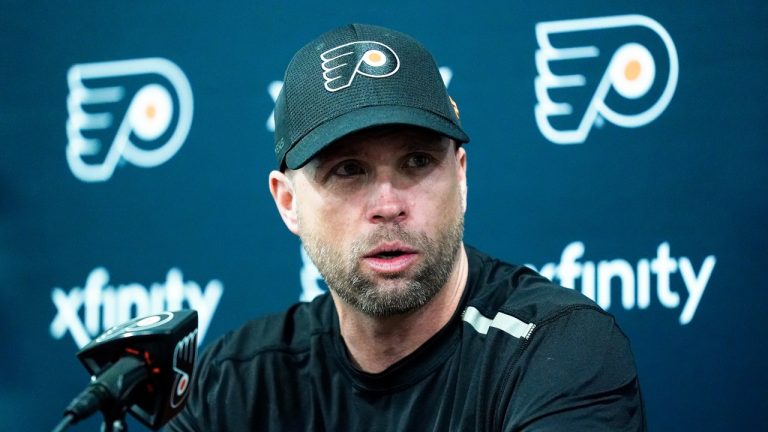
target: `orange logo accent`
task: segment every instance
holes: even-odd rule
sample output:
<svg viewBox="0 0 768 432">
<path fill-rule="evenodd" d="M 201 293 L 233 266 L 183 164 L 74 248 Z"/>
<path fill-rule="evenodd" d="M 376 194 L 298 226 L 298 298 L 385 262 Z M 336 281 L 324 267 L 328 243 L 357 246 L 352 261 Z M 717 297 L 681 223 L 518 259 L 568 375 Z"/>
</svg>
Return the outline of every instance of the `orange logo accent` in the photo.
<svg viewBox="0 0 768 432">
<path fill-rule="evenodd" d="M 641 73 L 641 65 L 639 61 L 635 60 L 631 60 L 625 67 L 624 74 L 629 81 L 633 81 L 639 77 Z"/>
</svg>

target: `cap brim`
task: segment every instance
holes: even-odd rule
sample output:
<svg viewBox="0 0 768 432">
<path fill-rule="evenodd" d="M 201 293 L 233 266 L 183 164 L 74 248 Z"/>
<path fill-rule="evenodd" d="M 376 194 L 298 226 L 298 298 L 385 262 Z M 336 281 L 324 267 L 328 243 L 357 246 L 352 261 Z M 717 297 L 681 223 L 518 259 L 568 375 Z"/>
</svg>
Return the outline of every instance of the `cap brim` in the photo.
<svg viewBox="0 0 768 432">
<path fill-rule="evenodd" d="M 320 151 L 336 140 L 351 133 L 370 127 L 391 124 L 402 124 L 423 127 L 454 139 L 461 143 L 469 142 L 469 137 L 457 126 L 446 118 L 423 109 L 403 106 L 371 106 L 357 109 L 326 122 L 312 130 L 306 135 L 291 149 L 286 153 L 286 166 L 291 169 L 297 169 L 303 166 Z"/>
</svg>

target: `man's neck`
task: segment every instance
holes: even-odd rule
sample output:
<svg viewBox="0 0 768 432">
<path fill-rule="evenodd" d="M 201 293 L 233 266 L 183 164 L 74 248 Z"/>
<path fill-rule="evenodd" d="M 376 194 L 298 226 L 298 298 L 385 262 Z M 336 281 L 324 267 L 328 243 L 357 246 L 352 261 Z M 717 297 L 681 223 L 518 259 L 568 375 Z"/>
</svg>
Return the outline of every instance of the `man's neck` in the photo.
<svg viewBox="0 0 768 432">
<path fill-rule="evenodd" d="M 358 368 L 366 372 L 379 373 L 414 351 L 446 325 L 457 309 L 466 285 L 468 274 L 468 262 L 466 252 L 462 244 L 459 256 L 447 283 L 426 305 L 411 313 L 382 318 L 368 316 L 351 307 L 333 295 L 339 318 L 341 334 L 352 358 Z"/>
</svg>

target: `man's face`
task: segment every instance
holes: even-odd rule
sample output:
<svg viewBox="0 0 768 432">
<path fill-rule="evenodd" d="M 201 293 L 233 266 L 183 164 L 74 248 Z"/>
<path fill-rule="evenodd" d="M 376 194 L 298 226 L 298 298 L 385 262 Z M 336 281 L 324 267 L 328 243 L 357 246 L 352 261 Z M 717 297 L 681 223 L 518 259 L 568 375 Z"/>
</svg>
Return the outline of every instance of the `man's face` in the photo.
<svg viewBox="0 0 768 432">
<path fill-rule="evenodd" d="M 456 148 L 453 141 L 423 129 L 411 127 L 388 127 L 363 131 L 343 138 L 323 151 L 305 166 L 291 175 L 297 216 L 297 231 L 308 253 L 337 297 L 370 316 L 381 317 L 410 312 L 424 305 L 446 284 L 459 254 L 463 233 L 466 157 L 463 148 Z"/>
</svg>

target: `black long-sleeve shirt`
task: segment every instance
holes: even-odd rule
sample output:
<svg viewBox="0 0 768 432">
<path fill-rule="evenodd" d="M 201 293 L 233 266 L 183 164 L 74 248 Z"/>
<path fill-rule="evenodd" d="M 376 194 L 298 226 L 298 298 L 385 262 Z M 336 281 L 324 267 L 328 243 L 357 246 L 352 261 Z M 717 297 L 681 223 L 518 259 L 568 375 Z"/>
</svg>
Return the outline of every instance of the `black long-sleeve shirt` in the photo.
<svg viewBox="0 0 768 432">
<path fill-rule="evenodd" d="M 252 321 L 215 342 L 202 357 L 185 410 L 168 425 L 170 431 L 588 431 L 638 431 L 647 429 L 640 389 L 628 340 L 609 315 L 580 293 L 556 286 L 528 268 L 503 263 L 469 247 L 469 279 L 458 310 L 448 324 L 422 346 L 381 373 L 369 374 L 354 368 L 339 332 L 338 318 L 330 296 L 324 295 L 311 302 L 294 305 L 287 312 Z"/>
</svg>

